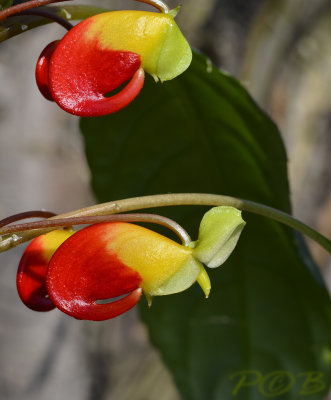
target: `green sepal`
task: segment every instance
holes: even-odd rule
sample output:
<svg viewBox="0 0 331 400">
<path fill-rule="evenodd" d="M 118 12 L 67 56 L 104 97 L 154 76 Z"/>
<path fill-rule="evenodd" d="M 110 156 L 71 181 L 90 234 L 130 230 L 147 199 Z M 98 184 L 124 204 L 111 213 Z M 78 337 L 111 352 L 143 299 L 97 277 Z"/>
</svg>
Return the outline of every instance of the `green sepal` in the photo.
<svg viewBox="0 0 331 400">
<path fill-rule="evenodd" d="M 178 271 L 165 282 L 153 291 L 148 293 L 149 296 L 161 296 L 168 295 L 181 292 L 189 288 L 197 279 L 203 268 L 201 264 L 193 257 L 191 255 L 182 267 Z"/>
<path fill-rule="evenodd" d="M 159 55 L 156 71 L 150 71 L 155 80 L 161 79 L 159 80 L 162 82 L 173 79 L 184 72 L 188 68 L 192 61 L 192 51 L 188 43 L 173 19 L 171 24 L 170 24 L 162 45 L 162 50 Z"/>
<path fill-rule="evenodd" d="M 170 10 L 168 14 L 172 16 L 174 18 L 176 17 L 179 12 L 181 8 L 181 5 L 180 5 L 175 8 L 171 10 Z"/>
<path fill-rule="evenodd" d="M 230 255 L 234 249 L 241 233 L 245 225 L 245 221 L 241 218 L 241 211 L 233 207 L 225 206 L 213 208 L 206 213 L 203 218 L 200 225 L 198 240 L 192 243 L 190 247 L 194 247 L 193 256 L 210 268 L 215 268 L 223 264 Z"/>
</svg>

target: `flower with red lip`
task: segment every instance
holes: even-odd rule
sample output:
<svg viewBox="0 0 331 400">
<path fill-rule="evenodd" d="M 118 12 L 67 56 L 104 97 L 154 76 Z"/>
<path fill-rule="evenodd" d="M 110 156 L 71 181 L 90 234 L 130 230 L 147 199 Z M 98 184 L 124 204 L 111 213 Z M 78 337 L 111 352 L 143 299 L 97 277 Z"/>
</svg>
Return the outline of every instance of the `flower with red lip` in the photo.
<svg viewBox="0 0 331 400">
<path fill-rule="evenodd" d="M 48 296 L 46 285 L 46 277 L 48 264 L 54 253 L 60 245 L 74 233 L 74 231 L 64 230 L 56 230 L 45 235 L 40 236 L 33 240 L 26 249 L 20 261 L 17 273 L 17 277 L 16 281 L 18 293 L 23 303 L 29 308 L 35 311 L 48 311 L 54 309 L 55 306 Z"/>
<path fill-rule="evenodd" d="M 53 42 L 46 47 L 39 57 L 36 69 L 36 81 L 41 92 L 48 100 L 53 100 L 66 111 L 77 116 L 99 116 L 115 112 L 126 106 L 137 96 L 143 85 L 145 71 L 152 75 L 154 79 L 164 81 L 172 79 L 186 70 L 190 64 L 192 57 L 191 49 L 177 26 L 171 13 L 161 13 L 137 11 L 114 11 L 93 16 L 81 22 L 70 30 L 60 41 Z M 107 97 L 105 95 L 117 89 L 126 82 L 126 86 L 117 93 Z"/>
<path fill-rule="evenodd" d="M 46 311 L 54 306 L 69 315 L 78 319 L 95 320 L 104 320 L 115 317 L 127 311 L 137 304 L 143 291 L 151 305 L 152 297 L 177 293 L 185 290 L 197 281 L 208 298 L 210 290 L 210 281 L 201 261 L 213 269 L 223 263 L 235 247 L 245 223 L 242 219 L 239 211 L 231 207 L 216 207 L 205 214 L 200 226 L 198 240 L 185 247 L 151 230 L 127 222 L 108 222 L 91 225 L 73 234 L 65 231 L 55 231 L 34 239 L 22 257 L 18 273 L 18 289 L 23 302 L 31 308 L 38 311 Z M 35 294 L 35 286 L 42 289 L 42 294 L 27 296 L 28 292 Z M 35 275 L 37 262 L 41 265 L 41 274 Z M 107 301 L 120 296 L 125 296 L 112 302 Z M 46 297 L 48 301 L 47 307 L 42 308 Z"/>
</svg>

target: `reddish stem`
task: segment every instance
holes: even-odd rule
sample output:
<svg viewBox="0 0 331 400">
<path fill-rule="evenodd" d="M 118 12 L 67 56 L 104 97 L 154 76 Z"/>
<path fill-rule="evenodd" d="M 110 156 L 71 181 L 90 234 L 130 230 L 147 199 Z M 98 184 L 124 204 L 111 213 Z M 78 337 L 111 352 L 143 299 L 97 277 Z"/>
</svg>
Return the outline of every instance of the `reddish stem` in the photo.
<svg viewBox="0 0 331 400">
<path fill-rule="evenodd" d="M 32 229 L 51 228 L 60 227 L 62 228 L 74 225 L 83 225 L 100 223 L 105 222 L 114 222 L 118 221 L 123 222 L 143 222 L 159 224 L 166 227 L 174 232 L 181 240 L 183 245 L 188 245 L 191 241 L 190 237 L 186 231 L 177 223 L 169 218 L 154 214 L 141 214 L 133 213 L 131 214 L 122 214 L 110 215 L 90 216 L 76 217 L 57 219 L 51 219 L 40 221 L 13 225 L 0 230 L 0 235 L 21 232 Z M 12 218 L 13 217 L 9 217 L 5 219 Z"/>
<path fill-rule="evenodd" d="M 57 3 L 63 1 L 71 1 L 69 0 L 31 0 L 29 1 L 15 5 L 6 9 L 2 11 L 0 11 L 0 22 L 10 16 L 21 12 L 25 10 L 42 6 L 53 3 Z"/>
<path fill-rule="evenodd" d="M 36 210 L 34 211 L 29 211 L 16 214 L 0 220 L 0 228 L 17 221 L 30 218 L 49 218 L 57 215 L 56 213 L 40 210 Z"/>
</svg>

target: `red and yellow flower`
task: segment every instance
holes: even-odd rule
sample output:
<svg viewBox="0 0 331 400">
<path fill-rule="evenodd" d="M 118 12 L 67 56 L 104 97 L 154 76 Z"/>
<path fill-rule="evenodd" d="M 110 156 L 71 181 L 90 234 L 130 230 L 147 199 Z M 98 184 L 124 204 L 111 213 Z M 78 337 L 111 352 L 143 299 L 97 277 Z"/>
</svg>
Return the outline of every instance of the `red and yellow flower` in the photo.
<svg viewBox="0 0 331 400">
<path fill-rule="evenodd" d="M 242 219 L 239 211 L 231 207 L 217 207 L 207 212 L 201 223 L 198 240 L 185 247 L 151 230 L 127 222 L 111 222 L 94 224 L 75 233 L 57 230 L 34 239 L 23 255 L 19 268 L 17 281 L 20 297 L 27 306 L 37 311 L 47 311 L 55 307 L 67 314 L 78 319 L 96 320 L 104 320 L 115 317 L 129 310 L 138 302 L 143 291 L 150 304 L 153 297 L 177 293 L 185 290 L 197 281 L 208 298 L 210 290 L 210 282 L 201 260 L 209 267 L 216 267 L 225 261 L 235 246 L 245 223 Z M 100 303 L 100 301 L 112 299 L 124 295 L 118 300 Z"/>
<path fill-rule="evenodd" d="M 144 79 L 144 70 L 157 80 L 166 81 L 174 78 L 187 69 L 191 62 L 192 56 L 191 49 L 177 26 L 171 13 L 161 13 L 137 11 L 115 11 L 101 14 L 91 17 L 81 22 L 70 30 L 60 41 L 53 42 L 44 49 L 38 61 L 36 69 L 36 81 L 41 92 L 48 100 L 53 100 L 62 108 L 69 113 L 80 116 L 99 116 L 115 112 L 126 106 L 137 96 L 143 85 Z M 108 97 L 104 95 L 115 90 L 128 81 L 130 82 L 119 92 Z"/>
</svg>

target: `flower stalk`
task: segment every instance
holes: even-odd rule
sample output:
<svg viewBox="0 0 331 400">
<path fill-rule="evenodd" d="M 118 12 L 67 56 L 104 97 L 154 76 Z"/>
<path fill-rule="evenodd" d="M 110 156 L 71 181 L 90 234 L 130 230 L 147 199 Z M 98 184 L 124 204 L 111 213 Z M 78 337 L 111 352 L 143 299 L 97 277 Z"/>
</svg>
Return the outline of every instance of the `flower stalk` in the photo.
<svg viewBox="0 0 331 400">
<path fill-rule="evenodd" d="M 42 210 L 31 210 L 33 211 L 29 211 L 16 214 L 3 219 L 0 222 L 0 228 L 1 228 L 7 225 L 24 219 L 33 218 L 49 218 L 57 215 L 55 213 Z"/>
<path fill-rule="evenodd" d="M 296 230 L 310 238 L 316 242 L 327 251 L 331 254 L 331 241 L 327 238 L 302 222 L 296 219 L 292 216 L 284 212 L 262 204 L 246 200 L 233 197 L 220 195 L 199 193 L 179 193 L 177 194 L 167 194 L 137 197 L 110 202 L 84 208 L 56 216 L 46 220 L 48 221 L 66 218 L 88 217 L 110 215 L 144 209 L 158 207 L 186 205 L 223 206 L 231 206 L 241 210 L 266 217 L 281 223 Z M 0 252 L 4 252 L 20 244 L 30 240 L 53 229 L 49 227 L 40 228 L 27 231 L 18 234 L 19 228 L 14 233 L 8 236 L 5 229 L 0 229 L 0 235 L 6 235 L 0 243 Z"/>
<path fill-rule="evenodd" d="M 186 246 L 192 241 L 190 237 L 183 227 L 176 222 L 164 216 L 153 214 L 133 214 L 102 215 L 104 216 L 87 216 L 56 219 L 49 219 L 35 222 L 18 224 L 1 229 L 1 234 L 18 233 L 35 229 L 71 227 L 73 225 L 86 225 L 107 222 L 133 222 L 154 223 L 165 227 L 173 231 L 178 237 L 183 245 Z M 32 217 L 45 217 L 44 212 L 40 212 L 40 216 L 36 211 L 18 214 L 0 221 L 0 227 L 19 219 L 28 218 L 31 216 L 24 216 L 31 213 Z"/>
</svg>

